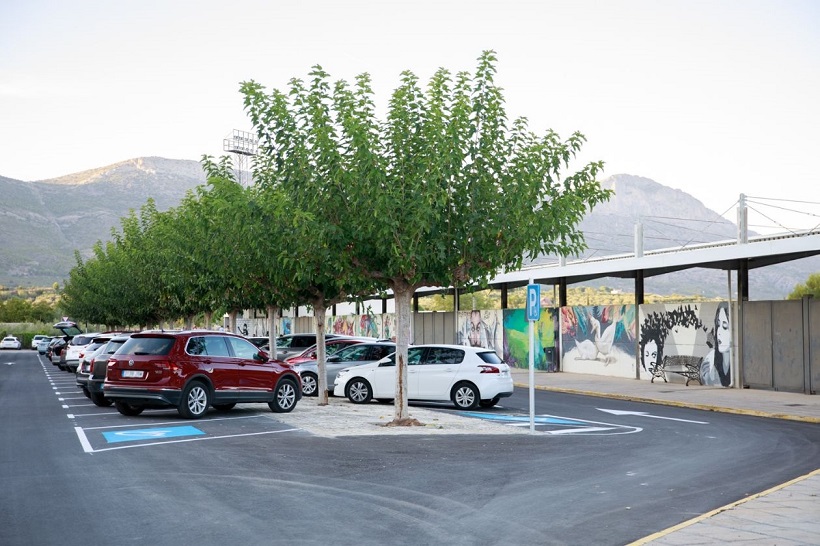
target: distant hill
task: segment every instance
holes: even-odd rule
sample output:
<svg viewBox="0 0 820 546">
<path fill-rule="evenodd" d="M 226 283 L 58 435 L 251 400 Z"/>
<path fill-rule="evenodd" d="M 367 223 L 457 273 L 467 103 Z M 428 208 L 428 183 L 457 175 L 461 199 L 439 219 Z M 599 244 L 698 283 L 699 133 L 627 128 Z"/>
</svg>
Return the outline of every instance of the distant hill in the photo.
<svg viewBox="0 0 820 546">
<path fill-rule="evenodd" d="M 120 227 L 120 219 L 128 214 L 130 209 L 137 210 L 152 196 L 159 210 L 165 210 L 178 205 L 187 191 L 205 182 L 205 176 L 199 162 L 151 157 L 134 159 L 108 166 L 48 180 L 29 182 L 0 177 L 0 280 L 0 284 L 8 286 L 49 286 L 55 282 L 62 283 L 75 263 L 74 250 L 79 249 L 84 256 L 88 256 L 95 241 L 110 239 L 112 227 Z"/>
<path fill-rule="evenodd" d="M 120 220 L 132 209 L 137 210 L 152 196 L 160 211 L 177 206 L 188 191 L 206 182 L 200 162 L 149 157 L 133 159 L 101 168 L 68 175 L 54 179 L 29 182 L 0 177 L 0 284 L 7 286 L 49 286 L 55 282 L 62 283 L 75 263 L 74 249 L 87 257 L 96 241 L 110 239 L 112 228 L 120 228 Z M 645 250 L 736 238 L 736 226 L 685 192 L 667 187 L 647 178 L 618 173 L 602 181 L 603 186 L 614 190 L 615 194 L 609 202 L 598 205 L 580 224 L 591 250 L 584 254 L 600 256 L 633 252 L 636 221 L 643 224 Z M 810 274 L 820 271 L 820 257 L 751 271 L 750 276 L 750 298 L 755 299 L 782 299 L 800 282 L 804 282 Z M 727 295 L 728 285 L 726 272 L 698 269 L 646 279 L 646 292 L 661 294 L 701 294 L 709 297 Z M 629 280 L 606 278 L 584 284 L 595 287 L 606 286 L 632 292 L 634 284 Z M 544 257 L 541 261 L 555 261 L 555 257 Z"/>
</svg>

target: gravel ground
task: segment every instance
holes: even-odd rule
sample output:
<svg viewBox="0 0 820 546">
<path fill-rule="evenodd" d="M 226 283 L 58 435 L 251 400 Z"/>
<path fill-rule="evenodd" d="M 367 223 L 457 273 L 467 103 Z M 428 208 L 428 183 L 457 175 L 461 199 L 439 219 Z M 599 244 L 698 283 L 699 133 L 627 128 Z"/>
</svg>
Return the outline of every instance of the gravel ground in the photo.
<svg viewBox="0 0 820 546">
<path fill-rule="evenodd" d="M 328 437 L 371 435 L 426 435 L 449 434 L 528 434 L 529 428 L 511 426 L 472 417 L 468 417 L 451 407 L 442 411 L 410 406 L 408 415 L 420 422 L 423 426 L 384 426 L 394 418 L 394 405 L 374 402 L 369 404 L 353 404 L 345 398 L 330 397 L 328 405 L 320 407 L 317 397 L 303 397 L 291 413 L 270 414 L 276 419 L 293 427 L 298 428 L 319 436 Z"/>
</svg>

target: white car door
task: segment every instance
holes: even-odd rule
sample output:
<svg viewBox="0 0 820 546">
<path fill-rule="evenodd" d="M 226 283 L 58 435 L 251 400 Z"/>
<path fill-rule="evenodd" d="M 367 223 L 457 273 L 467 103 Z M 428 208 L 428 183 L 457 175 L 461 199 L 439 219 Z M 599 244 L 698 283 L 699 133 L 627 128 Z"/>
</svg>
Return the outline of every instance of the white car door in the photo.
<svg viewBox="0 0 820 546">
<path fill-rule="evenodd" d="M 464 359 L 464 350 L 448 347 L 428 347 L 423 361 L 417 367 L 417 390 L 415 398 L 429 400 L 448 400 L 450 396 L 450 390 L 458 374 L 461 364 Z"/>
<path fill-rule="evenodd" d="M 395 399 L 396 383 L 396 378 L 395 353 L 390 358 L 375 369 L 372 378 L 373 398 L 391 399 Z M 418 388 L 418 376 L 416 372 L 423 353 L 423 348 L 410 348 L 408 351 L 408 398 L 412 399 Z"/>
</svg>

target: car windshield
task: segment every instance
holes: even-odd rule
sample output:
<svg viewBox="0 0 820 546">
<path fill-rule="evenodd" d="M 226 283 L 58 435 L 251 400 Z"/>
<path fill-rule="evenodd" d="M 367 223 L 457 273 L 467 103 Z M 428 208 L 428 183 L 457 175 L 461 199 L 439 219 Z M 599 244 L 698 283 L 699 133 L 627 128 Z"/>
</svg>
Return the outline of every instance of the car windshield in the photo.
<svg viewBox="0 0 820 546">
<path fill-rule="evenodd" d="M 176 339 L 168 337 L 133 337 L 126 341 L 117 353 L 119 354 L 152 355 L 167 355 L 170 351 Z"/>
</svg>

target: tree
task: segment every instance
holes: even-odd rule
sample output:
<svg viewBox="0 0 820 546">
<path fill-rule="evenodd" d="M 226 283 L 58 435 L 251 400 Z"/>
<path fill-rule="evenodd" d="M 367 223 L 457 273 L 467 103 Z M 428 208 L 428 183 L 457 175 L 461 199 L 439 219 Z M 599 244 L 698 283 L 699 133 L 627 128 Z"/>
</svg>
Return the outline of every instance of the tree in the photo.
<svg viewBox="0 0 820 546">
<path fill-rule="evenodd" d="M 820 273 L 816 273 L 809 276 L 805 283 L 798 283 L 793 290 L 786 298 L 790 300 L 801 299 L 806 296 L 810 296 L 817 299 L 820 299 Z"/>
<path fill-rule="evenodd" d="M 333 267 L 349 279 L 367 278 L 394 292 L 397 320 L 397 376 L 394 423 L 407 424 L 407 352 L 411 334 L 410 313 L 413 291 L 422 286 L 470 286 L 484 283 L 501 269 L 520 267 L 525 257 L 533 258 L 543 253 L 578 254 L 586 245 L 577 225 L 589 209 L 610 196 L 595 179 L 603 163 L 591 162 L 569 176 L 561 176 L 586 139 L 578 132 L 564 142 L 551 130 L 540 138 L 528 130 L 525 118 L 516 119 L 508 128 L 501 90 L 494 83 L 496 55 L 489 50 L 480 56 L 475 77 L 463 72 L 454 77 L 445 69 L 438 70 L 423 93 L 414 74 L 404 71 L 401 85 L 393 92 L 385 122 L 377 121 L 369 75 L 359 76 L 353 89 L 343 80 L 331 87 L 326 73 L 318 66 L 311 72 L 312 84 L 308 90 L 300 80 L 292 80 L 290 93 L 273 90 L 269 95 L 255 81 L 241 84 L 246 107 L 260 138 L 261 163 L 270 177 L 280 177 L 287 192 L 306 191 L 297 185 L 287 183 L 294 172 L 309 183 L 309 190 L 321 191 L 321 198 L 304 199 L 304 207 L 328 228 L 329 247 L 343 250 L 334 256 Z"/>
</svg>

